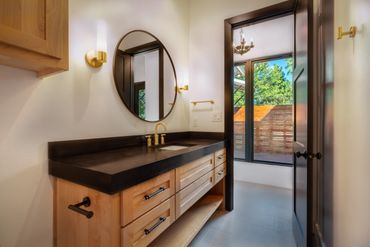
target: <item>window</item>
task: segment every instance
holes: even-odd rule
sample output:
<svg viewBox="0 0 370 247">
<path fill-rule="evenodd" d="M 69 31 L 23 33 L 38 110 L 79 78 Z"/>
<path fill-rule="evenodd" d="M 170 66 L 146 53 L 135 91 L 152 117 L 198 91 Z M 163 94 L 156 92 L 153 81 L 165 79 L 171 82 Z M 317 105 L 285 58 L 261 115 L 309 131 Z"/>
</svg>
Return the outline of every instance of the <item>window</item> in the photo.
<svg viewBox="0 0 370 247">
<path fill-rule="evenodd" d="M 246 136 L 245 127 L 245 91 L 246 87 L 245 86 L 246 82 L 245 73 L 245 64 L 241 64 L 234 66 L 234 86 L 233 91 L 234 99 L 234 151 L 235 149 L 234 156 L 235 158 L 244 159 L 246 146 L 245 145 Z"/>
<path fill-rule="evenodd" d="M 234 67 L 234 140 L 235 158 L 242 159 L 253 162 L 292 164 L 293 160 L 293 97 L 292 74 L 292 56 L 279 56 L 261 60 L 246 61 L 243 65 L 237 64 Z M 252 83 L 247 83 L 249 79 Z"/>
</svg>

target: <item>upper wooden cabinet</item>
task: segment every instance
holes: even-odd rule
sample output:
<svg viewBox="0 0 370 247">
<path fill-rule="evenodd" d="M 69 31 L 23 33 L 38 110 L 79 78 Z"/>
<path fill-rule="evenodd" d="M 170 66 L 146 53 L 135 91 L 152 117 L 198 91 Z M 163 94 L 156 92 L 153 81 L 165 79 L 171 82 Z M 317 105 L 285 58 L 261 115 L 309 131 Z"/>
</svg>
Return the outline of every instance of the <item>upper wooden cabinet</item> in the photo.
<svg viewBox="0 0 370 247">
<path fill-rule="evenodd" d="M 0 0 L 0 64 L 31 70 L 37 72 L 38 76 L 42 76 L 60 71 L 68 70 L 68 0 Z"/>
</svg>

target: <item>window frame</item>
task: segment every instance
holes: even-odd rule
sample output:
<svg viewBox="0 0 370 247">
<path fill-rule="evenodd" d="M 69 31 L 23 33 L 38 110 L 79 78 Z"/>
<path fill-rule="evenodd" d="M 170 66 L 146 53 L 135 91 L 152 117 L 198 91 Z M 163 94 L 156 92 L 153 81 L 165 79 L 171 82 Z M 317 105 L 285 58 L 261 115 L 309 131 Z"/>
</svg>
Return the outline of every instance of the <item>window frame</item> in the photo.
<svg viewBox="0 0 370 247">
<path fill-rule="evenodd" d="M 234 62 L 234 67 L 241 64 L 245 64 L 245 78 L 246 82 L 245 85 L 245 114 L 246 118 L 245 125 L 245 136 L 250 136 L 253 138 L 245 138 L 245 159 L 233 157 L 237 161 L 242 161 L 252 163 L 283 166 L 292 167 L 293 165 L 293 151 L 292 154 L 292 163 L 286 163 L 270 161 L 256 160 L 254 158 L 254 106 L 253 102 L 254 98 L 254 64 L 259 62 L 263 62 L 287 58 L 294 58 L 292 53 L 284 53 L 280 54 L 250 59 L 242 61 Z"/>
</svg>

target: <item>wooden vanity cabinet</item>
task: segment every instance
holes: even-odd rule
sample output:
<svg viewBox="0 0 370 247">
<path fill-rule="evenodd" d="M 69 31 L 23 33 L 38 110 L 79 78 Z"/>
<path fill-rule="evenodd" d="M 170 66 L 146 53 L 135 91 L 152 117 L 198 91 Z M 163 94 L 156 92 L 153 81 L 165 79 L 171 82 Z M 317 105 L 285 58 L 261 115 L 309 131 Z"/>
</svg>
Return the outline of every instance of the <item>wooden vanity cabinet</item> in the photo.
<svg viewBox="0 0 370 247">
<path fill-rule="evenodd" d="M 214 175 L 213 171 L 211 171 L 201 177 L 182 190 L 177 193 L 176 194 L 176 218 L 178 218 L 184 213 L 192 206 L 204 195 L 213 187 L 214 183 Z"/>
<path fill-rule="evenodd" d="M 68 0 L 0 0 L 0 64 L 31 70 L 37 72 L 38 76 L 43 76 L 48 74 L 66 70 L 68 69 Z"/>
<path fill-rule="evenodd" d="M 222 149 L 216 152 L 215 153 L 215 165 L 216 167 L 226 162 L 226 149 Z"/>
<path fill-rule="evenodd" d="M 142 215 L 169 198 L 175 194 L 175 171 L 173 170 L 163 174 L 125 190 L 121 194 L 121 218 L 122 226 L 125 226 Z"/>
<path fill-rule="evenodd" d="M 54 187 L 54 246 L 63 247 L 109 247 L 120 246 L 121 237 L 120 210 L 120 197 L 119 193 L 112 195 L 106 194 L 84 186 L 80 185 L 61 179 L 57 178 Z M 69 209 L 68 205 L 79 203 L 85 197 L 89 197 L 91 201 L 91 206 L 80 208 L 94 212 L 94 217 L 88 218 Z"/>
<path fill-rule="evenodd" d="M 214 154 L 211 154 L 189 163 L 176 169 L 176 192 L 177 192 L 183 189 L 207 173 L 214 169 Z"/>
<path fill-rule="evenodd" d="M 175 197 L 172 197 L 167 200 L 146 213 L 132 223 L 122 229 L 122 236 L 121 246 L 124 247 L 128 246 L 133 247 L 146 246 L 149 244 L 165 230 L 175 221 Z"/>
<path fill-rule="evenodd" d="M 224 179 L 226 168 L 226 163 L 215 163 L 215 158 L 225 153 L 221 151 L 208 155 L 184 165 L 113 195 L 103 193 L 60 179 L 56 179 L 55 194 L 55 242 L 57 247 L 69 247 L 80 246 L 93 247 L 97 246 L 124 247 L 154 246 L 167 247 L 186 247 L 215 211 L 221 207 L 224 199 Z M 82 209 L 93 211 L 94 215 L 90 219 L 69 209 L 69 205 L 77 203 L 87 196 L 91 198 L 91 206 Z"/>
</svg>

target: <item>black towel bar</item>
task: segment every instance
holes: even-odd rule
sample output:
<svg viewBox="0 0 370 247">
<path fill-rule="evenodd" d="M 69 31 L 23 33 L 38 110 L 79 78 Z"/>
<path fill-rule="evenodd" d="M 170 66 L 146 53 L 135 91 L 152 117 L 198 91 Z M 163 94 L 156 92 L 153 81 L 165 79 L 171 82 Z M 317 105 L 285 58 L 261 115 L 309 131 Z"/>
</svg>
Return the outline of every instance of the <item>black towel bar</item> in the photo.
<svg viewBox="0 0 370 247">
<path fill-rule="evenodd" d="M 88 218 L 89 218 L 93 217 L 94 213 L 92 211 L 88 211 L 81 208 L 79 207 L 83 206 L 88 207 L 91 205 L 91 202 L 89 197 L 84 197 L 82 202 L 72 205 L 72 204 L 68 206 L 68 209 L 72 210 L 85 216 Z"/>
</svg>

